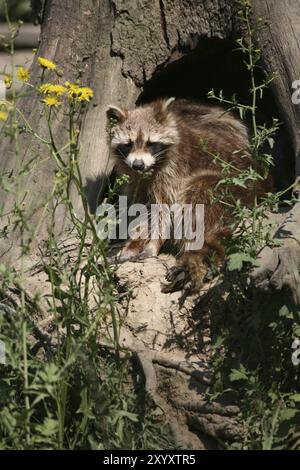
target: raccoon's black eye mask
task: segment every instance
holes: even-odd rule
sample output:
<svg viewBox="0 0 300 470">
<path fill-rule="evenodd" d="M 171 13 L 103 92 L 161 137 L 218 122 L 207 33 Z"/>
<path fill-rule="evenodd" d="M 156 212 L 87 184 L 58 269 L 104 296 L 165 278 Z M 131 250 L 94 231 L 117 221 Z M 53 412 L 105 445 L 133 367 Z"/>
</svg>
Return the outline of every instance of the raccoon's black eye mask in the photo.
<svg viewBox="0 0 300 470">
<path fill-rule="evenodd" d="M 132 142 L 128 142 L 130 143 L 124 143 L 117 145 L 116 150 L 119 155 L 124 158 L 126 158 L 130 152 L 132 148 Z"/>
<path fill-rule="evenodd" d="M 147 145 L 147 146 L 149 150 L 152 155 L 158 155 L 164 152 L 169 146 L 160 142 L 149 142 Z"/>
</svg>

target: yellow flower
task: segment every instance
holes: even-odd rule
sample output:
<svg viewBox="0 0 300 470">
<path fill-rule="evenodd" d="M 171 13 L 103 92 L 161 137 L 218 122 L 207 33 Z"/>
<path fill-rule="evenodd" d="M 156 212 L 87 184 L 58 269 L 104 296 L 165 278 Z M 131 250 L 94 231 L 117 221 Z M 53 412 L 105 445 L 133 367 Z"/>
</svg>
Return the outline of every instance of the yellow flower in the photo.
<svg viewBox="0 0 300 470">
<path fill-rule="evenodd" d="M 66 87 L 70 88 L 75 87 L 73 88 L 78 88 L 79 86 L 80 85 L 67 81 L 66 80 L 65 85 Z"/>
<path fill-rule="evenodd" d="M 45 58 L 41 57 L 39 57 L 38 60 L 39 65 L 43 68 L 45 69 L 54 70 L 56 69 L 56 64 L 53 62 Z"/>
<path fill-rule="evenodd" d="M 6 122 L 5 121 L 7 120 L 8 114 L 7 112 L 3 111 L 0 110 L 0 121 Z"/>
<path fill-rule="evenodd" d="M 17 77 L 20 81 L 24 82 L 28 82 L 30 79 L 30 74 L 28 70 L 26 68 L 22 67 L 18 67 L 17 72 Z"/>
<path fill-rule="evenodd" d="M 66 80 L 65 85 L 68 89 L 69 90 L 69 94 L 70 96 L 73 92 L 73 94 L 76 95 L 79 88 L 79 85 L 68 81 L 67 82 Z"/>
<path fill-rule="evenodd" d="M 12 76 L 7 74 L 7 75 L 4 76 L 4 82 L 7 89 L 11 88 L 13 80 L 12 81 Z"/>
<path fill-rule="evenodd" d="M 40 86 L 39 89 L 41 93 L 48 94 L 52 93 L 58 96 L 60 96 L 67 92 L 67 88 L 61 85 L 56 85 L 47 83 Z"/>
<path fill-rule="evenodd" d="M 83 87 L 79 89 L 80 91 L 80 95 L 79 93 L 78 100 L 81 101 L 90 101 L 93 97 L 93 90 L 91 88 L 87 87 Z"/>
<path fill-rule="evenodd" d="M 60 105 L 61 103 L 58 98 L 58 97 L 54 95 L 50 95 L 41 101 L 45 104 L 50 107 L 54 106 L 55 107 Z"/>
<path fill-rule="evenodd" d="M 80 101 L 90 101 L 93 97 L 93 91 L 91 88 L 87 87 L 81 87 L 77 84 L 75 84 L 70 82 L 66 82 L 65 84 L 68 88 L 69 89 L 68 93 L 69 97 L 71 100 Z"/>
</svg>

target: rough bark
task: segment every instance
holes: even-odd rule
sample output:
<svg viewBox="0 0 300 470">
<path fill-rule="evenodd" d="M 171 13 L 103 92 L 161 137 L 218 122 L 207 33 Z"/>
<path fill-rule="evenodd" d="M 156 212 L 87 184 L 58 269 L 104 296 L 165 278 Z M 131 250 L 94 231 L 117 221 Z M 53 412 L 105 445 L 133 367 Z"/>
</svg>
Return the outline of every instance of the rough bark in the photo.
<svg viewBox="0 0 300 470">
<path fill-rule="evenodd" d="M 270 84 L 277 103 L 285 127 L 291 138 L 295 161 L 295 177 L 299 177 L 300 171 L 300 136 L 299 132 L 300 118 L 300 106 L 293 104 L 291 97 L 292 89 L 292 83 L 300 78 L 300 65 L 298 60 L 300 27 L 298 19 L 300 11 L 300 2 L 289 0 L 278 2 L 274 0 L 266 0 L 262 1 L 256 0 L 253 4 L 254 18 L 263 18 L 265 27 L 258 30 L 256 36 L 257 42 L 262 51 L 263 65 L 265 71 L 268 75 L 276 71 L 276 79 Z M 282 246 L 272 250 L 265 248 L 260 256 L 260 268 L 254 271 L 253 276 L 257 284 L 267 289 L 270 285 L 279 289 L 285 286 L 291 289 L 295 302 L 300 303 L 299 267 L 300 263 L 299 240 L 299 225 L 300 221 L 299 202 L 290 211 L 285 222 L 279 228 L 275 236 L 280 239 Z M 282 155 L 284 160 L 285 148 Z"/>
<path fill-rule="evenodd" d="M 299 223 L 300 217 L 300 203 L 298 202 L 288 213 L 284 219 L 279 225 L 274 237 L 278 242 L 280 246 L 272 247 L 265 247 L 260 253 L 258 258 L 259 266 L 252 271 L 251 275 L 255 282 L 256 286 L 265 291 L 271 287 L 280 290 L 287 288 L 292 292 L 294 303 L 300 304 L 300 293 L 299 289 L 300 279 L 299 270 L 300 248 L 300 227 Z"/>
<path fill-rule="evenodd" d="M 95 98 L 83 120 L 81 140 L 81 163 L 82 173 L 88 184 L 88 190 L 92 192 L 101 173 L 109 171 L 105 109 L 109 103 L 132 105 L 137 99 L 143 85 L 161 68 L 171 61 L 194 49 L 200 37 L 224 39 L 232 34 L 234 2 L 213 1 L 207 6 L 205 1 L 197 2 L 175 0 L 171 2 L 162 1 L 134 0 L 128 2 L 105 0 L 79 2 L 75 1 L 57 2 L 53 0 L 48 0 L 44 7 L 40 46 L 36 55 L 48 57 L 62 68 L 67 79 L 75 79 L 78 70 L 82 71 L 82 80 L 94 89 Z M 54 173 L 54 163 L 48 160 L 27 178 L 23 189 L 24 193 L 30 188 L 30 192 L 26 194 L 26 205 L 28 209 L 41 200 L 42 196 L 50 192 Z M 19 105 L 33 128 L 41 135 L 47 134 L 45 123 L 41 118 L 41 105 L 36 95 L 29 99 L 20 100 Z M 15 168 L 15 156 L 8 141 L 3 141 L 0 148 L 1 156 L 1 171 L 9 172 Z M 34 153 L 40 153 L 45 151 L 28 137 L 22 140 L 22 166 L 26 164 Z M 7 257 L 13 256 L 17 241 L 17 235 L 12 235 L 1 247 L 0 252 Z M 62 111 L 54 129 L 54 136 L 58 143 L 63 143 Z M 5 194 L 0 195 L 0 203 L 6 213 L 13 205 L 13 199 Z M 65 214 L 58 213 L 57 227 L 63 227 L 66 223 Z M 34 63 L 31 70 L 31 77 L 40 77 L 38 66 Z M 37 240 L 44 238 L 47 231 L 47 224 L 44 224 Z M 74 194 L 74 205 L 80 211 L 79 196 Z M 33 225 L 37 222 L 40 213 L 38 211 L 32 221 Z M 46 75 L 45 80 L 53 78 L 51 74 Z"/>
<path fill-rule="evenodd" d="M 300 124 L 300 106 L 293 104 L 291 97 L 293 80 L 299 80 L 300 74 L 300 64 L 297 58 L 299 51 L 300 24 L 298 20 L 300 12 L 300 1 L 289 0 L 278 2 L 275 0 L 267 0 L 261 1 L 257 0 L 253 2 L 254 19 L 263 18 L 263 27 L 258 29 L 256 33 L 256 40 L 262 52 L 263 64 L 263 68 L 267 74 L 276 73 L 276 79 L 270 84 L 283 120 L 287 130 L 290 135 L 295 154 L 296 168 L 296 174 L 299 175 L 300 169 L 300 156 L 299 158 L 300 144 L 299 126 Z"/>
<path fill-rule="evenodd" d="M 83 81 L 93 87 L 95 94 L 94 102 L 83 119 L 81 142 L 81 164 L 83 176 L 88 181 L 88 191 L 93 192 L 100 174 L 109 171 L 105 110 L 109 103 L 132 105 L 154 77 L 184 56 L 199 50 L 203 53 L 208 44 L 202 40 L 227 41 L 241 34 L 237 14 L 238 2 L 234 0 L 229 2 L 222 0 L 198 1 L 132 0 L 125 3 L 121 0 L 75 1 L 67 1 L 62 4 L 53 0 L 45 2 L 33 2 L 38 16 L 41 12 L 40 4 L 44 3 L 41 39 L 38 55 L 47 56 L 63 68 L 65 78 L 73 79 L 80 69 L 83 75 Z M 298 46 L 297 39 L 297 12 L 300 7 L 298 1 L 276 2 L 272 0 L 253 0 L 254 21 L 261 16 L 268 27 L 258 30 L 257 41 L 263 52 L 263 62 L 266 72 L 278 70 L 278 77 L 272 85 L 280 113 L 285 122 L 292 141 L 296 161 L 298 166 L 299 138 L 298 129 L 299 121 L 299 107 L 292 104 L 290 97 L 291 82 L 300 75 L 297 57 Z M 26 197 L 26 205 L 30 207 L 50 190 L 54 169 L 54 164 L 48 161 L 26 181 L 25 192 L 29 186 L 31 191 Z M 31 124 L 42 135 L 46 133 L 45 124 L 40 118 L 41 108 L 38 97 L 20 101 L 20 106 Z M 4 141 L 0 145 L 1 159 L 1 171 L 11 171 L 15 166 L 15 156 L 10 150 L 10 144 Z M 22 164 L 26 164 L 34 152 L 44 152 L 32 140 L 24 138 L 22 144 Z M 55 137 L 58 142 L 62 141 L 63 125 L 58 121 L 54 130 Z M 0 200 L 5 212 L 12 204 L 11 198 L 2 193 Z M 15 246 L 13 237 L 1 247 L 1 252 L 7 252 L 8 243 Z M 38 65 L 34 64 L 31 71 L 33 77 L 39 77 Z M 65 224 L 64 214 L 58 214 L 58 227 Z M 80 210 L 79 198 L 74 193 L 74 205 Z M 45 224 L 39 238 L 44 237 L 47 228 Z"/>
<path fill-rule="evenodd" d="M 111 2 L 105 1 L 68 1 L 63 3 L 50 0 L 45 5 L 38 56 L 46 57 L 54 61 L 63 71 L 65 80 L 75 80 L 80 70 L 82 74 L 82 82 L 92 87 L 95 93 L 94 104 L 83 118 L 81 146 L 81 166 L 83 178 L 88 180 L 92 187 L 98 175 L 107 170 L 108 151 L 106 140 L 105 109 L 112 100 L 130 105 L 136 98 L 138 91 L 132 80 L 124 77 L 121 72 L 122 60 L 118 57 L 112 57 L 111 44 L 111 32 L 113 28 L 114 18 Z M 51 159 L 47 159 L 35 171 L 30 173 L 24 182 L 22 194 L 26 194 L 26 207 L 29 213 L 31 208 L 36 207 L 38 200 L 40 207 L 52 188 L 55 166 Z M 47 136 L 46 122 L 41 117 L 41 106 L 40 99 L 36 94 L 29 98 L 20 99 L 19 105 L 31 126 L 40 136 Z M 14 170 L 16 163 L 15 153 L 8 139 L 3 139 L 0 146 L 1 164 L 1 172 L 9 173 Z M 48 152 L 33 139 L 23 137 L 21 144 L 21 165 L 25 166 L 35 154 L 42 155 Z M 15 256 L 18 243 L 18 233 L 0 242 L 0 253 L 7 259 Z M 65 132 L 63 124 L 63 109 L 60 109 L 59 117 L 54 123 L 53 133 L 58 146 L 66 142 Z M 1 192 L 0 202 L 5 214 L 13 207 L 14 201 L 13 197 Z M 56 221 L 59 232 L 67 223 L 64 212 L 58 212 Z M 34 60 L 31 70 L 31 75 L 36 83 L 39 83 L 40 71 L 38 66 Z M 36 245 L 47 235 L 47 221 L 45 221 L 36 240 Z M 73 202 L 80 213 L 79 194 L 74 194 Z M 31 221 L 34 226 L 40 218 L 40 211 L 36 211 Z M 45 76 L 45 81 L 54 79 L 49 71 Z"/>
</svg>

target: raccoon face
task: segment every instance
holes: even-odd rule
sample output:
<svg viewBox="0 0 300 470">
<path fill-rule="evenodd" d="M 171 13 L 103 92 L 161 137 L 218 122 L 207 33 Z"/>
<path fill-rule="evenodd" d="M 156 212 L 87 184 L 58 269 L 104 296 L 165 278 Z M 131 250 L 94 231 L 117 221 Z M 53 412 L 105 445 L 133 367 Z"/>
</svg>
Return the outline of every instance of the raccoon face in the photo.
<svg viewBox="0 0 300 470">
<path fill-rule="evenodd" d="M 115 125 L 113 128 L 113 136 L 111 144 L 116 157 L 124 162 L 131 168 L 136 171 L 144 171 L 159 166 L 166 160 L 169 149 L 178 142 L 179 138 L 176 123 L 174 118 L 170 112 L 169 107 L 174 98 L 167 100 L 160 100 L 150 104 L 138 107 L 131 111 L 123 110 L 114 106 L 110 106 L 107 112 L 108 119 L 113 119 Z"/>
</svg>

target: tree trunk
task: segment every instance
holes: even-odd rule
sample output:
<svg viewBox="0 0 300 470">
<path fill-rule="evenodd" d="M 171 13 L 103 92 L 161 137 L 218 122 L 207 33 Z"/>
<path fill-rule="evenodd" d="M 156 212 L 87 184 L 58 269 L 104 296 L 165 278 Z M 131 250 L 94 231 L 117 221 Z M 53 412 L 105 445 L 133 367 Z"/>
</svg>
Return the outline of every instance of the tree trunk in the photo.
<svg viewBox="0 0 300 470">
<path fill-rule="evenodd" d="M 262 1 L 253 1 L 254 18 L 262 18 L 265 23 L 265 27 L 258 30 L 256 34 L 256 39 L 258 44 L 262 51 L 263 63 L 263 68 L 267 74 L 276 73 L 277 78 L 270 84 L 283 121 L 290 136 L 294 150 L 296 166 L 296 174 L 300 175 L 300 137 L 299 133 L 300 117 L 300 107 L 294 105 L 291 98 L 292 90 L 292 83 L 300 78 L 300 65 L 298 60 L 296 59 L 299 53 L 299 41 L 300 27 L 298 19 L 300 12 L 300 1 L 287 0 L 279 2 L 275 0 L 266 0 Z"/>
<path fill-rule="evenodd" d="M 291 101 L 292 83 L 300 78 L 300 65 L 298 60 L 300 27 L 298 19 L 300 11 L 300 2 L 289 0 L 278 2 L 274 0 L 266 0 L 262 1 L 256 0 L 253 4 L 254 18 L 264 18 L 266 27 L 259 30 L 256 35 L 257 42 L 262 51 L 263 65 L 266 74 L 276 72 L 276 78 L 271 84 L 271 88 L 276 101 L 281 118 L 288 133 L 293 150 L 295 165 L 295 179 L 300 176 L 300 136 L 299 132 L 300 118 L 300 107 Z M 287 216 L 286 220 L 280 226 L 275 236 L 282 242 L 282 246 L 272 250 L 265 248 L 260 255 L 260 267 L 254 271 L 253 276 L 257 285 L 267 288 L 271 286 L 279 290 L 286 286 L 292 291 L 294 301 L 300 304 L 300 291 L 299 274 L 300 256 L 299 247 L 300 241 L 299 226 L 300 220 L 299 203 L 296 203 Z M 280 166 L 285 165 L 287 148 L 282 153 Z M 295 187 L 295 194 L 299 194 L 298 187 Z"/>
<path fill-rule="evenodd" d="M 40 44 L 37 55 L 51 59 L 63 70 L 65 80 L 72 80 L 78 75 L 78 71 L 82 71 L 82 81 L 93 88 L 95 96 L 92 104 L 83 118 L 81 140 L 81 167 L 83 176 L 87 182 L 87 190 L 93 193 L 100 174 L 109 172 L 105 108 L 111 103 L 127 106 L 134 104 L 140 94 L 142 89 L 158 70 L 196 48 L 201 37 L 225 39 L 231 36 L 233 29 L 235 2 L 215 1 L 206 6 L 207 2 L 179 1 L 167 2 L 163 0 L 154 2 L 147 0 L 126 2 L 125 9 L 123 1 L 104 0 L 79 2 L 67 1 L 62 4 L 53 0 L 46 0 L 44 8 Z M 31 173 L 24 183 L 23 191 L 26 196 L 26 207 L 28 211 L 39 201 L 42 207 L 42 199 L 51 191 L 54 172 L 54 163 L 48 160 L 36 171 Z M 41 118 L 41 104 L 38 96 L 20 99 L 19 106 L 24 113 L 31 126 L 42 136 L 47 136 L 46 124 Z M 7 139 L 3 139 L 0 149 L 1 155 L 1 172 L 11 172 L 16 166 L 16 158 L 14 150 Z M 22 138 L 21 165 L 25 166 L 34 154 L 43 154 L 45 149 L 30 138 Z M 6 257 L 14 256 L 18 237 L 16 232 L 2 243 L 0 253 Z M 54 127 L 54 137 L 58 144 L 63 144 L 63 109 Z M 0 197 L 0 203 L 5 213 L 14 206 L 13 197 L 3 193 Z M 31 69 L 31 75 L 36 83 L 40 80 L 39 66 L 34 62 Z M 66 223 L 65 214 L 58 212 L 57 227 L 63 228 Z M 47 231 L 47 222 L 41 229 L 36 242 L 44 238 Z M 74 205 L 80 211 L 79 195 L 74 195 Z M 41 211 L 37 211 L 31 223 L 36 224 Z M 53 79 L 53 73 L 45 73 L 45 81 Z"/>
<path fill-rule="evenodd" d="M 248 82 L 240 79 L 242 63 L 230 62 L 232 46 L 231 39 L 241 35 L 241 25 L 237 19 L 238 2 L 221 0 L 201 1 L 132 0 L 125 3 L 121 0 L 67 1 L 62 4 L 53 0 L 46 0 L 44 7 L 40 45 L 37 55 L 45 56 L 58 64 L 63 70 L 65 79 L 74 79 L 80 69 L 83 82 L 88 84 L 94 89 L 95 97 L 82 122 L 81 149 L 81 166 L 90 200 L 97 191 L 99 175 L 109 172 L 105 109 L 109 103 L 131 105 L 139 98 L 146 99 L 163 94 L 203 98 L 216 83 L 216 77 L 223 78 L 219 88 L 226 88 L 226 82 L 230 82 L 242 96 L 247 90 L 241 88 L 241 82 Z M 294 106 L 291 100 L 291 82 L 300 77 L 298 54 L 298 39 L 300 26 L 297 21 L 300 8 L 300 1 L 253 0 L 254 23 L 261 17 L 266 26 L 257 31 L 256 37 L 258 45 L 262 50 L 262 62 L 266 73 L 277 71 L 277 78 L 271 84 L 275 106 L 290 138 L 278 152 L 277 171 L 281 179 L 291 180 L 291 161 L 289 157 L 291 145 L 297 175 L 299 171 L 300 151 L 299 124 L 300 119 L 299 106 Z M 41 207 L 43 198 L 50 192 L 54 173 L 54 163 L 48 160 L 24 180 L 23 192 L 25 196 L 26 210 L 30 210 L 39 201 Z M 20 100 L 19 106 L 32 126 L 40 135 L 46 135 L 45 123 L 41 118 L 41 105 L 37 96 Z M 16 166 L 16 157 L 7 138 L 1 141 L 1 172 L 12 172 Z M 30 138 L 23 138 L 21 145 L 21 165 L 25 166 L 34 153 L 41 154 L 46 151 Z M 15 256 L 19 235 L 15 232 L 2 242 L 0 253 L 6 257 Z M 14 206 L 13 196 L 1 193 L 0 203 L 5 213 Z M 60 144 L 63 140 L 63 125 L 58 119 L 54 131 L 55 140 Z M 66 225 L 65 214 L 58 211 L 57 226 L 61 229 Z M 47 223 L 44 223 L 36 240 L 37 245 L 47 232 Z M 39 75 L 38 65 L 34 63 L 30 73 L 37 83 Z M 81 209 L 78 194 L 73 194 L 74 204 L 79 214 Z M 31 223 L 36 224 L 41 212 L 36 210 Z M 269 114 L 277 114 L 272 101 Z M 176 85 L 176 76 L 180 77 L 182 84 Z M 32 2 L 36 9 L 42 2 Z M 216 63 L 221 63 L 222 70 L 218 70 Z M 297 270 L 298 256 L 293 267 Z"/>
<path fill-rule="evenodd" d="M 51 59 L 64 71 L 63 79 L 73 81 L 78 75 L 79 70 L 82 74 L 82 81 L 92 87 L 95 93 L 94 104 L 83 118 L 81 165 L 83 177 L 95 180 L 98 174 L 105 171 L 108 157 L 105 127 L 105 107 L 116 97 L 127 104 L 135 100 L 137 93 L 137 88 L 130 79 L 123 77 L 121 73 L 121 60 L 117 57 L 111 57 L 111 33 L 114 21 L 113 9 L 110 1 L 67 1 L 62 4 L 53 0 L 48 0 L 45 5 L 39 49 L 36 55 Z M 43 201 L 51 191 L 55 168 L 54 162 L 48 159 L 35 172 L 31 172 L 24 182 L 23 192 L 26 196 L 26 208 L 28 212 L 39 203 L 43 207 Z M 41 105 L 39 97 L 35 94 L 30 99 L 26 98 L 20 99 L 19 106 L 31 126 L 40 135 L 45 137 L 48 133 L 45 120 L 41 119 Z M 34 139 L 28 137 L 21 140 L 21 166 L 25 166 L 34 154 L 43 155 L 48 151 Z M 15 151 L 8 139 L 2 139 L 0 151 L 1 157 L 1 172 L 12 172 L 16 166 Z M 1 244 L 1 254 L 7 258 L 15 255 L 18 243 L 18 234 L 13 234 Z M 59 146 L 66 142 L 65 131 L 63 125 L 63 110 L 60 110 L 59 117 L 54 123 L 54 138 Z M 14 206 L 14 196 L 1 193 L 0 203 L 5 213 Z M 39 67 L 35 60 L 30 71 L 34 83 L 39 83 L 40 77 Z M 57 227 L 61 229 L 66 225 L 65 213 L 57 213 Z M 42 226 L 35 245 L 47 235 L 47 222 Z M 36 211 L 32 219 L 32 225 L 36 224 L 40 216 L 40 211 Z M 53 80 L 53 73 L 45 74 L 45 82 Z M 79 208 L 79 195 L 74 198 L 74 206 Z"/>
</svg>

